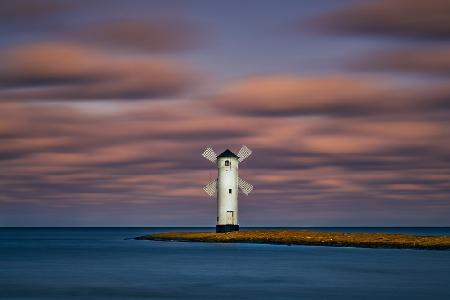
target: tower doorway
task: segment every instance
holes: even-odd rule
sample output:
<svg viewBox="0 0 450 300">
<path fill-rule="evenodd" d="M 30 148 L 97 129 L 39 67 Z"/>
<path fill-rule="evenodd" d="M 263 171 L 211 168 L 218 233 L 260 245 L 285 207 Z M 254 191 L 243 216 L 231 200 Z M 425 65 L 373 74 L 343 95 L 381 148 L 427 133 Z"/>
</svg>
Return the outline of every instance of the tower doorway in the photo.
<svg viewBox="0 0 450 300">
<path fill-rule="evenodd" d="M 234 211 L 227 211 L 226 216 L 226 224 L 234 224 Z"/>
</svg>

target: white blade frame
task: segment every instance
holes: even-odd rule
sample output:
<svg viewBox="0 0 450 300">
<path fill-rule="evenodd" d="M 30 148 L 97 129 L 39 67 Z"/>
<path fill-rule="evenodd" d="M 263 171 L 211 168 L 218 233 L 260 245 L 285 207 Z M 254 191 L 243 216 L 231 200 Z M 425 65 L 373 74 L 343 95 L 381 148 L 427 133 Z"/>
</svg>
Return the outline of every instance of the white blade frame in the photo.
<svg viewBox="0 0 450 300">
<path fill-rule="evenodd" d="M 238 161 L 241 162 L 245 160 L 247 158 L 252 154 L 252 152 L 247 146 L 243 145 L 237 154 L 239 158 Z"/>
<path fill-rule="evenodd" d="M 252 185 L 241 178 L 239 176 L 238 181 L 238 186 L 245 195 L 247 195 L 253 190 L 253 186 Z"/>
<path fill-rule="evenodd" d="M 217 179 L 214 179 L 214 180 L 208 183 L 203 189 L 209 196 L 213 196 L 217 191 Z"/>
<path fill-rule="evenodd" d="M 217 156 L 213 149 L 210 147 L 208 147 L 202 154 L 203 158 L 204 157 L 210 161 L 214 163 L 216 163 L 217 159 Z"/>
</svg>

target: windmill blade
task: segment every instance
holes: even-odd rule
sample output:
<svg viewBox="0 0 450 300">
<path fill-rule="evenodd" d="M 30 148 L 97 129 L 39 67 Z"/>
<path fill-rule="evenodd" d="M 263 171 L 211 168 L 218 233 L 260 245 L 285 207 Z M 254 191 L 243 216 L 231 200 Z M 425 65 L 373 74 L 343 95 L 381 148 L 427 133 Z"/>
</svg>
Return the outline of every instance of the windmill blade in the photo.
<svg viewBox="0 0 450 300">
<path fill-rule="evenodd" d="M 214 179 L 214 180 L 208 183 L 203 189 L 209 196 L 211 196 L 215 194 L 217 190 L 217 179 Z"/>
<path fill-rule="evenodd" d="M 202 153 L 202 156 L 209 160 L 210 161 L 216 164 L 217 156 L 213 149 L 209 147 Z"/>
<path fill-rule="evenodd" d="M 240 162 L 241 162 L 250 156 L 252 152 L 247 146 L 243 145 L 239 151 L 238 153 L 239 161 Z"/>
<path fill-rule="evenodd" d="M 247 195 L 253 190 L 253 186 L 251 184 L 240 178 L 238 178 L 238 186 L 245 195 Z"/>
</svg>

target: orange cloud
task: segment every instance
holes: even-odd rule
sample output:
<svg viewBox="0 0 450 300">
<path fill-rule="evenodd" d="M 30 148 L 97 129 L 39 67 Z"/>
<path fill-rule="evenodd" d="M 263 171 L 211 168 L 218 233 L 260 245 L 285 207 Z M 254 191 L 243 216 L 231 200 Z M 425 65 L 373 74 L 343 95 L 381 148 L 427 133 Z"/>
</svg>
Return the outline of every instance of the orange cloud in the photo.
<svg viewBox="0 0 450 300">
<path fill-rule="evenodd" d="M 94 100 L 111 99 L 115 100 L 144 99 L 172 96 L 191 87 L 197 78 L 188 69 L 168 60 L 143 58 L 131 58 L 124 56 L 110 54 L 72 44 L 50 43 L 43 43 L 20 46 L 9 50 L 3 55 L 0 70 L 0 97 L 6 99 L 29 100 Z"/>
<path fill-rule="evenodd" d="M 414 86 L 390 83 L 386 81 L 372 79 L 368 77 L 344 76 L 325 76 L 317 77 L 295 76 L 259 76 L 245 78 L 230 86 L 219 93 L 209 98 L 210 105 L 217 109 L 249 116 L 311 116 L 316 115 L 357 117 L 361 116 L 399 114 L 417 111 L 448 109 L 450 90 L 446 83 L 426 84 Z"/>
<path fill-rule="evenodd" d="M 392 87 L 383 82 L 353 77 L 337 76 L 311 77 L 283 76 L 268 76 L 264 77 L 252 77 L 245 79 L 230 87 L 217 96 L 213 97 L 212 104 L 217 108 L 244 114 L 255 115 L 290 115 L 313 114 L 349 115 L 366 114 L 379 110 L 384 110 L 397 104 L 390 99 L 396 96 Z"/>
</svg>

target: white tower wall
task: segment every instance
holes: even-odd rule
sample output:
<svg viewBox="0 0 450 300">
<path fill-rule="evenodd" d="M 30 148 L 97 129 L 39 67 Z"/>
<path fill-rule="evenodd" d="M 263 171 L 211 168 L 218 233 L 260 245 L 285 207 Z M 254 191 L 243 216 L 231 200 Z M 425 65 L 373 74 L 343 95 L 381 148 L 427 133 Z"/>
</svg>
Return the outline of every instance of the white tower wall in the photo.
<svg viewBox="0 0 450 300">
<path fill-rule="evenodd" d="M 238 166 L 239 162 L 237 158 L 233 157 L 221 157 L 217 159 L 218 174 L 217 189 L 217 225 L 238 225 Z"/>
</svg>

